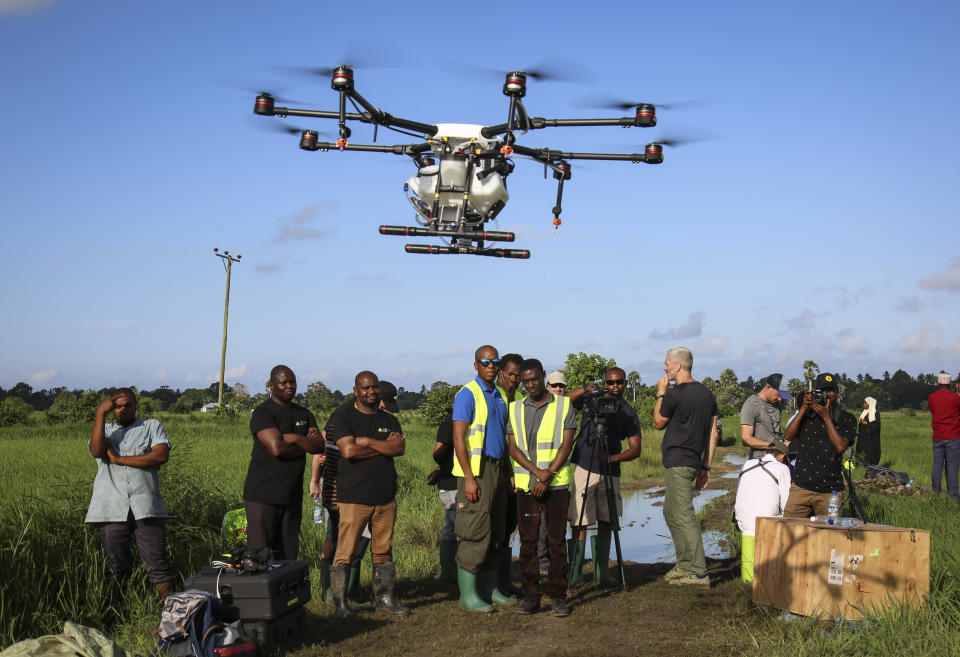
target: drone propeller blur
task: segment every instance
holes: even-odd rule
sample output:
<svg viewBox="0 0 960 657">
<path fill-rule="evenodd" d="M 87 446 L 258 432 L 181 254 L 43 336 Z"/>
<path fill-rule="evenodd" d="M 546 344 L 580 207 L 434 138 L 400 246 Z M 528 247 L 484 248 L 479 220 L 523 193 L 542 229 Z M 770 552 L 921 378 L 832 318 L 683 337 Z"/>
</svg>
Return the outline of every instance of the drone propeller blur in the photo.
<svg viewBox="0 0 960 657">
<path fill-rule="evenodd" d="M 593 126 L 652 127 L 657 124 L 656 106 L 650 102 L 633 104 L 634 115 L 620 118 L 575 118 L 569 119 L 530 117 L 522 102 L 527 90 L 527 78 L 540 78 L 537 72 L 512 71 L 507 73 L 501 92 L 510 99 L 507 122 L 490 126 L 450 123 L 429 124 L 394 116 L 377 108 L 356 91 L 353 67 L 344 65 L 322 70 L 331 77 L 331 88 L 339 94 L 339 111 L 327 111 L 277 106 L 277 97 L 262 91 L 256 98 L 254 113 L 262 116 L 323 118 L 338 120 L 339 135 L 335 142 L 320 141 L 321 132 L 308 129 L 300 131 L 299 148 L 309 151 L 351 151 L 389 153 L 411 157 L 418 171 L 403 187 L 415 212 L 416 226 L 380 225 L 379 232 L 385 235 L 441 238 L 443 245 L 407 244 L 405 252 L 423 254 L 469 254 L 494 257 L 528 259 L 531 251 L 523 249 L 496 248 L 490 242 L 514 242 L 514 232 L 486 230 L 486 224 L 496 218 L 509 199 L 505 180 L 515 169 L 515 155 L 541 163 L 557 182 L 556 204 L 552 209 L 554 227 L 561 226 L 563 184 L 571 178 L 570 160 L 605 160 L 652 164 L 662 164 L 664 140 L 647 143 L 642 153 L 581 153 L 523 146 L 516 143 L 516 133 L 551 127 Z M 417 143 L 392 145 L 354 144 L 350 142 L 351 132 L 348 122 L 359 122 L 374 125 L 374 143 L 380 126 L 420 139 Z M 356 112 L 347 112 L 348 101 Z"/>
</svg>

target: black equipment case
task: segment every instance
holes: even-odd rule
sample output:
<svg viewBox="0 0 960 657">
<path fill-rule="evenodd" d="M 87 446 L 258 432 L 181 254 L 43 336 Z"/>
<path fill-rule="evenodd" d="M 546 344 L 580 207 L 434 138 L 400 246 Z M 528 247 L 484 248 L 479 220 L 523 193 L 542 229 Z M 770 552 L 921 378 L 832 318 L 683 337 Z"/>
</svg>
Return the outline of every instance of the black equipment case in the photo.
<svg viewBox="0 0 960 657">
<path fill-rule="evenodd" d="M 266 654 L 291 650 L 302 644 L 305 631 L 306 615 L 306 607 L 300 606 L 289 611 L 280 617 L 270 621 L 243 621 L 244 634 L 262 645 Z"/>
<path fill-rule="evenodd" d="M 307 563 L 301 560 L 280 560 L 272 563 L 268 569 L 256 572 L 248 572 L 231 568 L 203 567 L 201 572 L 185 580 L 184 589 L 196 589 L 208 592 L 218 597 L 223 609 L 221 615 L 223 621 L 243 620 L 245 629 L 251 621 L 273 621 L 304 605 L 312 597 Z"/>
</svg>

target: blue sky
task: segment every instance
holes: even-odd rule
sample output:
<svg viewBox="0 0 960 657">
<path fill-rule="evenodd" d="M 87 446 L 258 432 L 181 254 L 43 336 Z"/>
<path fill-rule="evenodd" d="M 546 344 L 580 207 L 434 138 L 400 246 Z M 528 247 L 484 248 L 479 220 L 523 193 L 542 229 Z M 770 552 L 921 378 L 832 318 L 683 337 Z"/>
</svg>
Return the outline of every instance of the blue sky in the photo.
<svg viewBox="0 0 960 657">
<path fill-rule="evenodd" d="M 409 388 L 470 377 L 473 348 L 486 342 L 559 367 L 568 352 L 598 352 L 654 381 L 667 348 L 680 344 L 693 348 L 697 378 L 732 367 L 741 378 L 779 371 L 798 377 L 802 361 L 812 357 L 826 371 L 960 370 L 958 204 L 960 5 L 946 2 L 720 2 L 626 3 L 595 8 L 577 3 L 501 3 L 401 12 L 397 3 L 276 3 L 86 0 L 0 0 L 0 41 L 5 99 L 0 106 L 0 275 L 0 387 L 23 380 L 39 387 L 207 386 L 219 371 L 225 274 L 213 246 L 244 255 L 233 270 L 226 380 L 259 390 L 273 364 L 292 365 L 302 385 L 318 379 L 345 390 L 362 368 Z M 700 135 L 711 139 L 666 151 L 663 165 L 576 161 L 564 197 L 563 227 L 551 227 L 555 186 L 533 162 L 519 162 L 498 228 L 519 233 L 515 246 L 532 250 L 531 260 L 406 255 L 403 239 L 378 235 L 379 224 L 413 224 L 401 185 L 415 171 L 409 159 L 391 155 L 300 152 L 295 138 L 258 129 L 274 119 L 252 116 L 253 92 L 264 87 L 327 110 L 337 108 L 328 80 L 291 77 L 277 67 L 337 65 L 358 40 L 370 58 L 396 67 L 357 68 L 357 91 L 383 110 L 418 121 L 493 124 L 505 121 L 508 107 L 497 80 L 443 64 L 451 59 L 506 70 L 529 67 L 558 54 L 593 71 L 589 85 L 531 81 L 524 104 L 534 117 L 618 116 L 576 107 L 572 101 L 599 93 L 652 102 L 709 99 L 685 109 L 661 110 L 658 128 L 543 129 L 526 134 L 519 144 L 573 151 L 635 152 L 656 136 Z M 336 123 L 289 118 L 286 124 L 332 130 Z M 354 126 L 353 143 L 372 143 L 370 126 Z M 410 139 L 381 130 L 377 143 L 406 143 Z"/>
</svg>

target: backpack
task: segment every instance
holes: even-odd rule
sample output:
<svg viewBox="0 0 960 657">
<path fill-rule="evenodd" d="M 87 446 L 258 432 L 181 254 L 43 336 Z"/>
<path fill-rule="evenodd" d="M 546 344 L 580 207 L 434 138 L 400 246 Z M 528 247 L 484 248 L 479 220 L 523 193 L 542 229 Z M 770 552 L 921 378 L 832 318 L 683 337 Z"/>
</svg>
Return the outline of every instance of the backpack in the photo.
<svg viewBox="0 0 960 657">
<path fill-rule="evenodd" d="M 164 603 L 159 625 L 155 631 L 159 642 L 151 657 L 159 657 L 163 655 L 170 657 L 216 657 L 214 652 L 217 642 L 217 635 L 225 629 L 215 614 L 216 599 L 210 594 L 196 589 L 169 595 Z"/>
</svg>

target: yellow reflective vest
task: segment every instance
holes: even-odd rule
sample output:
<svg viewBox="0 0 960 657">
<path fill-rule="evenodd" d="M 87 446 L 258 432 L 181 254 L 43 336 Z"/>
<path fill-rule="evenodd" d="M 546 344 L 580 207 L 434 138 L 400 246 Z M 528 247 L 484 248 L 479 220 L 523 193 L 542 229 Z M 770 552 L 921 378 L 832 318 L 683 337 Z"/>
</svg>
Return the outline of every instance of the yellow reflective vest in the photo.
<svg viewBox="0 0 960 657">
<path fill-rule="evenodd" d="M 479 472 L 481 456 L 485 438 L 488 413 L 486 401 L 482 389 L 475 379 L 463 386 L 472 393 L 474 398 L 474 416 L 473 421 L 468 427 L 466 435 L 466 444 L 469 456 L 470 467 L 473 475 L 477 476 Z M 463 470 L 455 454 L 453 461 L 452 474 L 456 477 L 465 477 Z M 498 384 L 496 389 L 507 404 L 507 394 Z"/>
<path fill-rule="evenodd" d="M 536 435 L 537 447 L 537 460 L 535 464 L 539 469 L 547 469 L 556 457 L 562 445 L 564 420 L 570 407 L 570 401 L 568 397 L 555 395 L 545 411 Z M 515 438 L 517 447 L 529 458 L 528 445 L 525 424 L 525 405 L 521 400 L 510 404 L 509 413 L 511 431 Z M 515 487 L 521 490 L 531 490 L 536 483 L 530 473 L 512 458 Z M 569 463 L 564 463 L 548 485 L 552 486 L 567 486 L 571 480 Z"/>
</svg>

